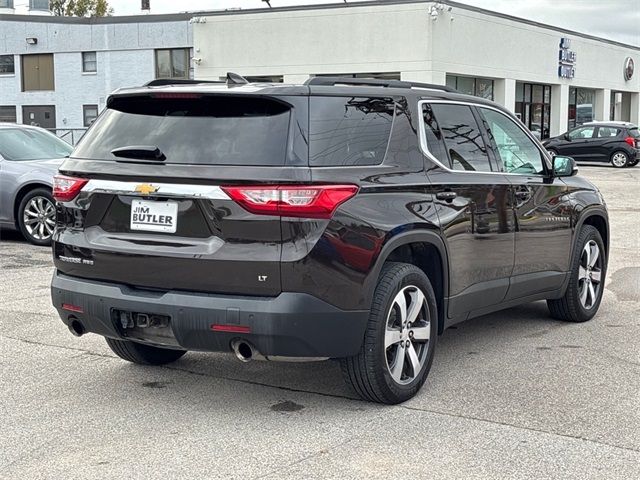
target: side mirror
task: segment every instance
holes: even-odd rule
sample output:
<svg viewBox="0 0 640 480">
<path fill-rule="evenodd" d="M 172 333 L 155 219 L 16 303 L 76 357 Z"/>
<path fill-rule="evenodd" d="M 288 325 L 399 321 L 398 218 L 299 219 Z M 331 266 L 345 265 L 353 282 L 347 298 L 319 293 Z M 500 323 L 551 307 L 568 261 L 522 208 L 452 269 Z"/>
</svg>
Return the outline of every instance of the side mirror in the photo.
<svg viewBox="0 0 640 480">
<path fill-rule="evenodd" d="M 573 176 L 578 173 L 578 168 L 576 162 L 572 157 L 560 156 L 554 156 L 553 159 L 553 177 L 564 177 Z"/>
</svg>

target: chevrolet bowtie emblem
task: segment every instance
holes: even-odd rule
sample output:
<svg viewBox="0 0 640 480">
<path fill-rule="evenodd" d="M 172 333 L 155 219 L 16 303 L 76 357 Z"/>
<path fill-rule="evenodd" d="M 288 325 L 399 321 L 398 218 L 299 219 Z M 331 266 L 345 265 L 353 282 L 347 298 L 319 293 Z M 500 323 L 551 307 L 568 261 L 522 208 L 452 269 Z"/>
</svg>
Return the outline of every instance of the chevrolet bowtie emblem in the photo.
<svg viewBox="0 0 640 480">
<path fill-rule="evenodd" d="M 149 184 L 140 184 L 135 187 L 135 191 L 144 195 L 148 195 L 152 193 L 155 193 L 159 188 L 159 187 Z"/>
</svg>

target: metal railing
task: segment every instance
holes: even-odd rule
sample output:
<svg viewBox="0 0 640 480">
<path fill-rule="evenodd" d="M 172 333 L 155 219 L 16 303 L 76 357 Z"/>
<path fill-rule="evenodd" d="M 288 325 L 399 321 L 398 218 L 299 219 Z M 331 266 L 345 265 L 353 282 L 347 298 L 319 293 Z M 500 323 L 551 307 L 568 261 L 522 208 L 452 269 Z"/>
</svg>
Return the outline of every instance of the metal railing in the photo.
<svg viewBox="0 0 640 480">
<path fill-rule="evenodd" d="M 72 128 L 68 129 L 46 129 L 74 147 L 88 129 L 85 128 Z"/>
</svg>

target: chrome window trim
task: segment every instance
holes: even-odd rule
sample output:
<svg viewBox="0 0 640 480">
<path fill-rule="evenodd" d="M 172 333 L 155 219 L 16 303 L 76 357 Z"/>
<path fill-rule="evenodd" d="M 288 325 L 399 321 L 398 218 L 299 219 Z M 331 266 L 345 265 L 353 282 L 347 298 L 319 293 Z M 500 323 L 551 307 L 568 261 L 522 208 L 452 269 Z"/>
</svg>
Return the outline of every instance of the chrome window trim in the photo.
<svg viewBox="0 0 640 480">
<path fill-rule="evenodd" d="M 437 100 L 423 99 L 418 101 L 419 117 L 419 133 L 420 147 L 423 154 L 433 162 L 446 171 L 450 173 L 483 174 L 496 175 L 496 174 L 503 175 L 526 177 L 537 177 L 544 178 L 546 174 L 529 174 L 492 171 L 488 172 L 484 171 L 455 170 L 445 165 L 432 154 L 429 149 L 426 138 L 424 119 L 422 111 L 424 104 L 443 104 L 462 105 L 479 108 L 485 108 L 493 110 L 513 121 L 514 119 L 498 108 L 488 105 L 472 102 L 449 100 Z M 547 170 L 551 169 L 546 151 L 540 148 L 537 140 L 519 120 L 515 117 L 514 123 L 531 139 L 541 155 Z"/>
</svg>

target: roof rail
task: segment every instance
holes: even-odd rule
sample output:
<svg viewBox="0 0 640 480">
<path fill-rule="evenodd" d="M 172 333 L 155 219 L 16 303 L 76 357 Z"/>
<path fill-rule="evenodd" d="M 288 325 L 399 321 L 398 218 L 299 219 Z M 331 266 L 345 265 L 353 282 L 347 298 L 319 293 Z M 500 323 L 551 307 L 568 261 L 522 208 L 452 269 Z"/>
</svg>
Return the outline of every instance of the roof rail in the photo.
<svg viewBox="0 0 640 480">
<path fill-rule="evenodd" d="M 334 77 L 319 77 L 310 77 L 304 84 L 308 86 L 322 86 L 349 85 L 376 86 L 394 88 L 421 88 L 444 91 L 454 93 L 459 93 L 458 91 L 448 86 L 416 82 L 410 82 L 398 80 L 391 80 L 368 78 Z"/>
<path fill-rule="evenodd" d="M 160 78 L 149 81 L 142 86 L 164 86 L 168 85 L 191 84 L 213 83 L 218 84 L 225 83 L 224 81 L 216 80 L 207 80 L 187 79 L 165 78 Z"/>
</svg>

